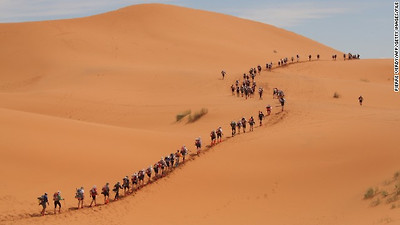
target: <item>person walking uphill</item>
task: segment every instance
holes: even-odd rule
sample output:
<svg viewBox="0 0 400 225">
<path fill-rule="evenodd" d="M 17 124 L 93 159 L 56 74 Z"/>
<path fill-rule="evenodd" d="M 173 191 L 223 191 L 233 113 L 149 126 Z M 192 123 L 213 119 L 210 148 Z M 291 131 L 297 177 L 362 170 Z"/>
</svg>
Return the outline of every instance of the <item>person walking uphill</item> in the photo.
<svg viewBox="0 0 400 225">
<path fill-rule="evenodd" d="M 224 79 L 224 78 L 226 74 L 227 73 L 223 70 L 221 71 L 222 79 Z"/>
<path fill-rule="evenodd" d="M 136 191 L 135 190 L 135 184 L 137 189 L 138 187 L 138 173 L 135 172 L 132 176 L 131 178 L 132 184 L 132 192 Z M 160 159 L 164 161 L 165 164 L 165 162 L 163 158 L 162 158 Z"/>
<path fill-rule="evenodd" d="M 90 195 L 92 198 L 92 200 L 89 207 L 92 207 L 93 202 L 95 206 L 97 205 L 96 200 L 97 195 L 98 195 L 96 186 L 94 185 L 92 189 L 90 191 Z"/>
<path fill-rule="evenodd" d="M 139 186 L 140 189 L 144 184 L 145 170 L 144 168 L 138 172 Z"/>
<path fill-rule="evenodd" d="M 284 111 L 284 106 L 286 101 L 285 98 L 281 97 L 280 99 L 279 97 L 279 101 L 281 105 L 282 109 L 281 111 Z"/>
<path fill-rule="evenodd" d="M 185 145 L 183 145 L 180 151 L 182 156 L 182 158 L 183 164 L 185 162 L 186 156 L 187 155 L 189 150 L 187 149 Z"/>
<path fill-rule="evenodd" d="M 222 138 L 223 132 L 222 131 L 222 127 L 218 127 L 217 131 L 216 129 L 217 138 L 217 142 L 222 142 Z"/>
<path fill-rule="evenodd" d="M 82 208 L 83 208 L 84 196 L 84 188 L 82 187 L 78 189 L 76 189 L 76 193 L 75 197 L 78 201 L 78 205 L 77 209 Z"/>
<path fill-rule="evenodd" d="M 123 179 L 123 183 L 122 186 L 124 190 L 124 196 L 125 196 L 129 193 L 130 189 L 130 181 L 128 177 L 129 176 L 125 176 Z"/>
<path fill-rule="evenodd" d="M 120 200 L 119 191 L 120 189 L 124 189 L 123 188 L 120 184 L 120 182 L 117 182 L 114 186 L 113 190 L 115 193 L 114 201 L 118 200 L 119 198 Z"/>
<path fill-rule="evenodd" d="M 251 131 L 253 131 L 253 127 L 255 123 L 253 116 L 251 116 L 249 120 L 250 130 Z"/>
<path fill-rule="evenodd" d="M 232 138 L 236 133 L 236 123 L 237 122 L 233 121 L 230 123 L 232 130 Z"/>
<path fill-rule="evenodd" d="M 54 214 L 56 214 L 56 209 L 58 205 L 59 207 L 59 213 L 61 213 L 61 205 L 60 201 L 64 199 L 61 197 L 61 193 L 62 192 L 58 191 L 53 194 L 54 208 Z"/>
<path fill-rule="evenodd" d="M 199 137 L 195 139 L 195 145 L 197 150 L 197 154 L 198 156 L 201 149 L 201 144 L 202 146 L 201 141 L 201 137 Z"/>
<path fill-rule="evenodd" d="M 242 126 L 242 124 L 241 120 L 238 120 L 237 124 L 236 122 L 237 131 L 238 129 L 238 134 L 240 134 L 240 130 Z"/>
<path fill-rule="evenodd" d="M 211 142 L 211 146 L 215 145 L 216 143 L 216 131 L 214 130 L 212 130 L 210 134 Z"/>
<path fill-rule="evenodd" d="M 43 193 L 45 194 L 43 195 L 39 197 L 38 196 L 39 202 L 39 206 L 40 204 L 43 208 L 41 212 L 42 217 L 43 216 L 45 215 L 45 211 L 48 204 L 49 205 L 47 193 Z"/>
<path fill-rule="evenodd" d="M 182 155 L 179 149 L 175 152 L 175 156 L 174 154 L 175 158 L 175 166 L 173 167 L 178 167 L 180 163 L 180 159 L 182 156 Z"/>
<path fill-rule="evenodd" d="M 109 202 L 109 191 L 110 191 L 109 187 L 109 183 L 108 182 L 104 185 L 106 186 L 103 186 L 102 191 L 101 195 L 102 193 L 104 196 L 104 204 L 110 203 Z"/>
<path fill-rule="evenodd" d="M 258 114 L 260 122 L 260 126 L 262 126 L 262 121 L 264 117 L 264 115 L 262 111 L 259 111 L 259 116 Z"/>
<path fill-rule="evenodd" d="M 259 99 L 262 99 L 263 92 L 263 88 L 261 86 L 258 91 L 259 95 Z"/>
<path fill-rule="evenodd" d="M 268 117 L 271 113 L 272 109 L 272 108 L 269 104 L 266 106 L 267 114 Z"/>
<path fill-rule="evenodd" d="M 152 172 L 153 168 L 151 164 L 146 170 L 146 172 L 145 170 L 147 177 L 148 175 L 148 183 L 152 182 L 151 181 Z"/>
<path fill-rule="evenodd" d="M 359 98 L 358 98 L 360 106 L 362 106 L 363 100 L 364 99 L 363 96 L 359 96 Z"/>
<path fill-rule="evenodd" d="M 243 116 L 241 121 L 242 125 L 244 134 L 246 132 L 246 128 L 247 122 L 245 118 Z"/>
</svg>

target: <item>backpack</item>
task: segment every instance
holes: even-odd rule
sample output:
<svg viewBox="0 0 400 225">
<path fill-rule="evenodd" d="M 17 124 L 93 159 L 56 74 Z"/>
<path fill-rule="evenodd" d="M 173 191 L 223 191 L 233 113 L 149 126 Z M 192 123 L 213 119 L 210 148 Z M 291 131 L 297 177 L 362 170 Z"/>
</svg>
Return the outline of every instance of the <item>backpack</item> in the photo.
<svg viewBox="0 0 400 225">
<path fill-rule="evenodd" d="M 54 201 L 60 201 L 61 199 L 61 197 L 58 192 L 55 192 L 53 196 Z"/>
<path fill-rule="evenodd" d="M 75 198 L 83 198 L 83 194 L 82 189 L 77 189 L 76 193 Z"/>
<path fill-rule="evenodd" d="M 39 204 L 42 204 L 44 200 L 44 196 L 43 195 L 38 197 L 37 198 L 39 202 Z"/>
<path fill-rule="evenodd" d="M 97 190 L 93 188 L 90 190 L 90 192 L 91 196 L 95 196 L 97 194 Z"/>
<path fill-rule="evenodd" d="M 216 137 L 216 133 L 214 132 L 215 131 L 211 132 L 210 136 L 212 137 L 210 138 L 215 138 Z"/>
</svg>

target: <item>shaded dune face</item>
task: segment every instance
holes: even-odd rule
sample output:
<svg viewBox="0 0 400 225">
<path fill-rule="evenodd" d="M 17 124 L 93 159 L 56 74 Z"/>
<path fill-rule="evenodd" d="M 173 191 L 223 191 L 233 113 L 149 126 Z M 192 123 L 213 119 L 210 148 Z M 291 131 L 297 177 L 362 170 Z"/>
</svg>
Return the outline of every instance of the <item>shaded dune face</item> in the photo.
<svg viewBox="0 0 400 225">
<path fill-rule="evenodd" d="M 160 4 L 138 5 L 99 15 L 77 19 L 11 24 L 0 24 L 0 134 L 0 178 L 0 224 L 130 224 L 134 221 L 141 224 L 171 223 L 180 224 L 266 224 L 372 224 L 381 221 L 398 221 L 399 216 L 385 204 L 372 208 L 361 198 L 367 188 L 378 183 L 398 169 L 397 130 L 400 120 L 398 95 L 392 92 L 391 60 L 362 60 L 342 61 L 343 53 L 304 37 L 273 26 L 220 14 Z M 209 132 L 222 125 L 225 140 L 166 177 L 146 187 L 134 195 L 109 205 L 76 211 L 67 209 L 78 206 L 73 194 L 76 187 L 84 186 L 87 193 L 94 184 L 100 189 L 107 182 L 114 183 L 140 169 L 145 168 L 184 145 L 194 152 L 194 137 L 202 136 L 204 145 L 209 145 Z M 231 95 L 230 86 L 252 67 L 272 61 L 276 67 L 278 59 L 300 55 L 300 62 L 262 72 L 256 76 L 257 85 L 264 88 L 263 101 L 256 95 L 248 100 Z M 272 115 L 267 117 L 263 126 L 230 139 L 230 121 L 254 116 L 268 104 L 272 105 Z M 35 198 L 46 191 L 50 196 L 59 189 L 66 199 L 62 216 L 31 217 L 40 211 Z M 203 107 L 209 112 L 195 123 L 175 122 L 176 115 L 190 109 L 194 113 Z M 271 98 L 274 86 L 284 90 L 286 95 L 285 112 L 280 112 L 279 100 Z M 359 94 L 366 100 L 361 108 L 357 101 Z M 225 79 L 221 79 L 221 69 L 227 72 Z M 332 53 L 339 55 L 336 61 L 331 60 Z M 332 98 L 336 91 L 341 98 Z M 306 60 L 310 53 L 314 61 Z"/>
</svg>

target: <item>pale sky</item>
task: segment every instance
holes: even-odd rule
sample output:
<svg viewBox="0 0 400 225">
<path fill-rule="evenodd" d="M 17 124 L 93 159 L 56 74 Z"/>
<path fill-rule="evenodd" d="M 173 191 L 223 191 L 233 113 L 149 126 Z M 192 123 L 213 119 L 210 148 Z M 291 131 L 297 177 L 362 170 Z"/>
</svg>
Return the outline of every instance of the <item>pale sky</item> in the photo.
<svg viewBox="0 0 400 225">
<path fill-rule="evenodd" d="M 0 23 L 48 20 L 71 18 L 94 15 L 131 5 L 145 3 L 162 3 L 182 6 L 227 14 L 257 21 L 277 26 L 297 33 L 344 52 L 359 53 L 362 58 L 393 58 L 393 1 L 387 0 L 296 0 L 207 0 L 161 0 L 155 1 L 147 0 L 0 0 Z"/>
</svg>

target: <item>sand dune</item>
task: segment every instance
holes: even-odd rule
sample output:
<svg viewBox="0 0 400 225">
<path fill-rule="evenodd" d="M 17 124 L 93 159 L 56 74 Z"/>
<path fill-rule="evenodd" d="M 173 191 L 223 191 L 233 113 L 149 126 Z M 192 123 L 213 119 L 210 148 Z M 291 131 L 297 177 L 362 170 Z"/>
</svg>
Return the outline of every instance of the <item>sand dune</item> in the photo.
<svg viewBox="0 0 400 225">
<path fill-rule="evenodd" d="M 391 60 L 369 60 L 331 61 L 331 55 L 343 53 L 296 34 L 268 25 L 220 14 L 160 4 L 134 6 L 95 16 L 77 19 L 0 25 L 0 63 L 0 145 L 1 153 L 0 224 L 130 224 L 134 221 L 141 224 L 169 223 L 182 224 L 215 224 L 220 223 L 243 224 L 376 224 L 399 221 L 398 211 L 383 203 L 375 208 L 361 198 L 367 188 L 380 182 L 398 169 L 397 130 L 400 120 L 398 95 L 392 91 Z M 273 105 L 273 115 L 267 119 L 266 126 L 256 128 L 254 132 L 227 139 L 200 157 L 132 196 L 110 205 L 76 211 L 66 212 L 59 216 L 31 217 L 40 210 L 35 198 L 45 191 L 51 193 L 62 190 L 68 208 L 77 205 L 73 198 L 75 188 L 84 185 L 87 191 L 92 185 L 102 186 L 106 182 L 113 183 L 125 176 L 145 167 L 185 144 L 194 150 L 193 139 L 200 135 L 207 144 L 209 131 L 221 125 L 229 137 L 229 121 L 254 115 L 268 104 Z M 275 69 L 271 72 L 264 71 L 255 79 L 266 90 L 264 99 L 253 98 L 246 100 L 231 95 L 229 86 L 251 67 L 285 57 L 290 57 L 300 53 L 302 62 Z M 205 107 L 210 112 L 196 123 L 175 122 L 175 116 L 186 109 L 195 111 Z M 271 96 L 273 87 L 283 88 L 287 96 L 287 111 L 279 113 L 278 101 Z M 307 54 L 322 55 L 319 61 L 305 62 Z M 361 108 L 356 100 L 361 93 L 365 98 L 365 104 Z M 220 72 L 223 68 L 228 73 L 225 80 L 221 80 Z M 339 99 L 332 98 L 334 92 L 341 94 Z"/>
</svg>

